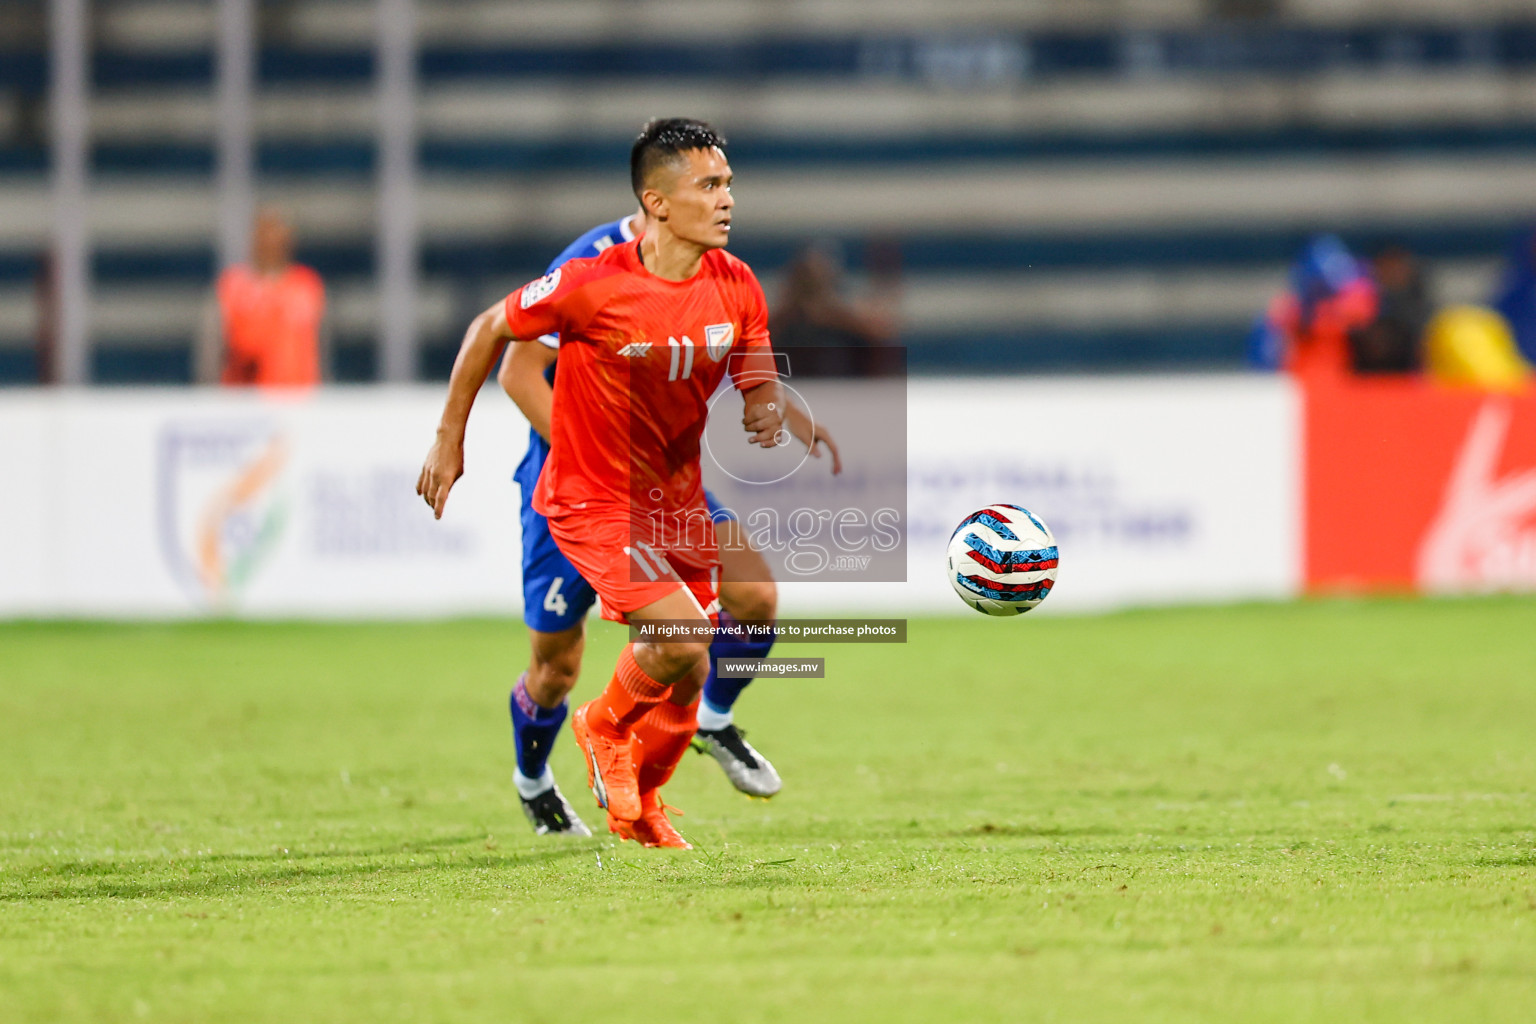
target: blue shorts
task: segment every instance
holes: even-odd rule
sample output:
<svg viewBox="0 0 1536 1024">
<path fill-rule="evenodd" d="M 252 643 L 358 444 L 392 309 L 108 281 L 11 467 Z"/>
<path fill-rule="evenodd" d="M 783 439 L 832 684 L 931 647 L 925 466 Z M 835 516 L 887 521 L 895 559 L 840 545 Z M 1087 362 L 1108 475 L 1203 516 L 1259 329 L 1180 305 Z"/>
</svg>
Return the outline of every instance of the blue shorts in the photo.
<svg viewBox="0 0 1536 1024">
<path fill-rule="evenodd" d="M 550 534 L 547 519 L 531 507 L 532 487 L 523 486 L 521 507 L 523 596 L 525 622 L 533 631 L 553 633 L 567 630 L 581 622 L 596 601 L 596 593 L 559 550 Z M 707 489 L 704 495 L 711 517 L 717 520 L 736 518 L 734 512 L 721 506 Z"/>
</svg>

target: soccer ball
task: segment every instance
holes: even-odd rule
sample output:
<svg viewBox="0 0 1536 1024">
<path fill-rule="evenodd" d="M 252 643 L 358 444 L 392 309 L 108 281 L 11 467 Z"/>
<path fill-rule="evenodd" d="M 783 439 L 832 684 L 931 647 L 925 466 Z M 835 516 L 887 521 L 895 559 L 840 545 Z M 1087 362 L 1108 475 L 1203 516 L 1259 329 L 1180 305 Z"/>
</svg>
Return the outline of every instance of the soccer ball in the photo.
<svg viewBox="0 0 1536 1024">
<path fill-rule="evenodd" d="M 994 504 L 966 517 L 955 530 L 948 545 L 947 560 L 950 583 L 966 605 L 991 616 L 1011 616 L 1021 614 L 1041 603 L 1052 589 L 1058 572 L 1058 549 L 1051 531 L 1036 515 L 1018 505 Z"/>
</svg>

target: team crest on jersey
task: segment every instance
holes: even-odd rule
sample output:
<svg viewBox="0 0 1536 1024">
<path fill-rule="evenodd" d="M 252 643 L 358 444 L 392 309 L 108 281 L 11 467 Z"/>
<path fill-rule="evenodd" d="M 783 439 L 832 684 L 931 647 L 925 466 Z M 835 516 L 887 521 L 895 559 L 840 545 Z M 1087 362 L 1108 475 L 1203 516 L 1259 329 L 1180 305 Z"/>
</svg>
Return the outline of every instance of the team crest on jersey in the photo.
<svg viewBox="0 0 1536 1024">
<path fill-rule="evenodd" d="M 730 323 L 706 325 L 705 330 L 707 351 L 710 358 L 717 361 L 722 359 L 733 343 L 734 335 L 734 325 Z"/>
<path fill-rule="evenodd" d="M 520 302 L 521 308 L 526 309 L 550 295 L 557 289 L 561 275 L 561 268 L 557 268 L 545 276 L 529 283 L 523 287 Z"/>
</svg>

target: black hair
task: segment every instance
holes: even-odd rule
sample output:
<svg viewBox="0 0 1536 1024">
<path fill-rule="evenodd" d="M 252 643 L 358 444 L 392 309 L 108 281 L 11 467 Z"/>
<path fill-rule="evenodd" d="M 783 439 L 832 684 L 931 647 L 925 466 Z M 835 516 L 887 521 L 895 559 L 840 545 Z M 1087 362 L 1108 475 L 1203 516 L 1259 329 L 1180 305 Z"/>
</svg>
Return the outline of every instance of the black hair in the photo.
<svg viewBox="0 0 1536 1024">
<path fill-rule="evenodd" d="M 643 127 L 632 148 L 630 161 L 632 186 L 635 196 L 639 198 L 654 170 L 661 165 L 675 163 L 683 152 L 696 149 L 725 148 L 725 137 L 707 123 L 689 118 L 653 118 Z"/>
</svg>

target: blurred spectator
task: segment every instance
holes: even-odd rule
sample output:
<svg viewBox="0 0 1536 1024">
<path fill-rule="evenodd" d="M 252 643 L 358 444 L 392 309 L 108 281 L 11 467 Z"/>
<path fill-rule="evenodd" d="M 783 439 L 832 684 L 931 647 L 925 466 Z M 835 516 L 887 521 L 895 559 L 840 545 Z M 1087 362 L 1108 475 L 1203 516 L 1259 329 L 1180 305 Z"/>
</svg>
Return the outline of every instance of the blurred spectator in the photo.
<svg viewBox="0 0 1536 1024">
<path fill-rule="evenodd" d="M 801 349 L 790 372 L 822 376 L 868 376 L 882 374 L 887 368 L 881 350 L 893 344 L 896 333 L 894 318 L 886 310 L 896 284 L 888 266 L 883 285 L 886 301 L 857 306 L 842 297 L 843 267 L 831 247 L 819 245 L 806 248 L 789 266 L 779 299 L 774 305 L 769 328 L 776 348 Z"/>
<path fill-rule="evenodd" d="M 1475 387 L 1487 390 L 1517 391 L 1524 387 L 1531 373 L 1530 368 L 1521 357 L 1505 318 L 1494 310 L 1472 306 L 1453 306 L 1437 313 L 1429 325 L 1425 345 L 1427 370 L 1435 380 L 1444 384 Z"/>
<path fill-rule="evenodd" d="M 1494 306 L 1506 319 L 1519 349 L 1527 363 L 1536 363 L 1536 229 L 1527 229 L 1521 233 L 1510 247 L 1507 262 L 1493 302 Z"/>
<path fill-rule="evenodd" d="M 1378 310 L 1377 287 L 1365 269 L 1336 235 L 1321 235 L 1310 241 L 1290 271 L 1290 289 L 1276 298 L 1249 338 L 1250 362 L 1265 368 L 1280 368 L 1306 381 L 1345 377 L 1353 367 L 1351 335 L 1375 322 Z"/>
<path fill-rule="evenodd" d="M 274 210 L 264 210 L 257 214 L 254 227 L 252 263 L 228 267 L 218 279 L 214 301 L 195 355 L 195 379 L 199 384 L 221 383 L 232 386 L 297 387 L 317 385 L 328 362 L 323 329 L 325 302 L 323 283 L 315 270 L 292 262 L 292 231 L 283 217 Z"/>
<path fill-rule="evenodd" d="M 1411 373 L 1421 369 L 1424 332 L 1434 310 L 1427 278 L 1421 262 L 1408 250 L 1399 246 L 1388 246 L 1372 259 L 1371 274 L 1377 289 L 1377 315 L 1373 322 L 1350 334 L 1353 370 L 1358 374 Z"/>
</svg>

